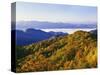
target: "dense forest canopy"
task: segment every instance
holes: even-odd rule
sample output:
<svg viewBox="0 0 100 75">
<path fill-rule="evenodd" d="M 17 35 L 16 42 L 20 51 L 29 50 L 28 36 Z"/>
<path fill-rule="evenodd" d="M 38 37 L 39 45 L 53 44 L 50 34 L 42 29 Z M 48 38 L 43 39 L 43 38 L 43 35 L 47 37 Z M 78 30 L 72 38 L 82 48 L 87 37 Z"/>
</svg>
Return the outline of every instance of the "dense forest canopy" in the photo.
<svg viewBox="0 0 100 75">
<path fill-rule="evenodd" d="M 93 33 L 82 31 L 78 31 L 68 35 L 62 36 L 61 36 L 46 40 L 36 43 L 31 44 L 26 46 L 16 46 L 17 54 L 16 65 L 17 63 L 16 71 L 19 72 L 37 71 L 44 71 L 61 70 L 75 69 L 90 68 L 96 68 L 97 66 L 97 38 Z"/>
</svg>

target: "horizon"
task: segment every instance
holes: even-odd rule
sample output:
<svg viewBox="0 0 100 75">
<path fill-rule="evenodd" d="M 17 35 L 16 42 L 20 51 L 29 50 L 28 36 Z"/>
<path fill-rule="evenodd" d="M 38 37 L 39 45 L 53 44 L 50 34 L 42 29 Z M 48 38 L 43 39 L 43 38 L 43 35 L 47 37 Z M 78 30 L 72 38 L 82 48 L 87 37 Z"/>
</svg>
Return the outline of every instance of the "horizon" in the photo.
<svg viewBox="0 0 100 75">
<path fill-rule="evenodd" d="M 92 23 L 84 24 L 80 23 L 82 24 L 76 23 L 78 24 L 72 23 L 68 23 L 58 22 L 54 22 L 40 21 L 19 21 L 17 22 L 16 23 L 16 29 L 25 30 L 29 28 L 38 29 L 83 29 L 81 28 L 86 29 L 94 29 L 95 28 L 96 30 L 97 26 L 97 23 Z M 13 26 L 13 23 L 12 24 Z M 14 24 L 15 24 L 15 23 L 14 22 Z"/>
<path fill-rule="evenodd" d="M 66 23 L 71 24 L 97 24 L 97 22 L 90 22 L 84 23 L 86 22 L 82 23 L 78 23 L 74 22 L 76 23 L 72 22 L 60 22 L 62 21 L 56 22 L 50 21 L 46 21 L 34 20 L 23 20 L 17 21 L 16 19 L 16 23 L 21 22 L 39 22 L 52 23 L 64 23 L 68 24 Z M 14 22 L 13 20 L 12 22 Z"/>
</svg>

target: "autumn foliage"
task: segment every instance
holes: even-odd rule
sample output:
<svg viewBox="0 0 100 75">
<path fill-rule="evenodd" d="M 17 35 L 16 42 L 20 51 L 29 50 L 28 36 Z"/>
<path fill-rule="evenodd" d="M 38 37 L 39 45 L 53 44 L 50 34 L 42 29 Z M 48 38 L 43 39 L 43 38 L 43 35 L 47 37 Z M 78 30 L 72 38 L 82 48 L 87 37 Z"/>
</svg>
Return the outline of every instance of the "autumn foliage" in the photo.
<svg viewBox="0 0 100 75">
<path fill-rule="evenodd" d="M 97 40 L 96 36 L 95 36 L 92 34 L 88 32 L 82 31 L 79 31 L 75 32 L 75 33 L 63 36 L 61 36 L 46 40 L 36 43 L 31 44 L 27 46 L 24 46 L 20 47 L 18 46 L 16 47 L 17 51 L 16 65 L 17 64 L 16 70 L 17 72 L 40 71 L 44 71 L 61 70 L 75 69 L 92 68 L 96 68 L 97 66 Z"/>
</svg>

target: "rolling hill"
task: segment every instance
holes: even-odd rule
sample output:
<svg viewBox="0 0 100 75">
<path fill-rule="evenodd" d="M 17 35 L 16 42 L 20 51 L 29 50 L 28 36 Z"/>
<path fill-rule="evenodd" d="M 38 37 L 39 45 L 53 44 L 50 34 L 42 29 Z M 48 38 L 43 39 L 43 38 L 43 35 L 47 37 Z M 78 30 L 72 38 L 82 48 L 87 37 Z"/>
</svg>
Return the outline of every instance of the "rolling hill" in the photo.
<svg viewBox="0 0 100 75">
<path fill-rule="evenodd" d="M 46 40 L 36 43 L 25 46 L 18 46 L 16 47 L 17 53 L 16 66 L 17 64 L 16 71 L 17 72 L 26 72 L 31 71 L 29 72 L 34 71 L 44 71 L 61 70 L 77 69 L 92 68 L 96 68 L 97 66 L 97 37 L 93 34 L 89 32 L 81 31 L 77 31 L 72 34 L 67 35 L 63 36 L 61 36 Z"/>
</svg>

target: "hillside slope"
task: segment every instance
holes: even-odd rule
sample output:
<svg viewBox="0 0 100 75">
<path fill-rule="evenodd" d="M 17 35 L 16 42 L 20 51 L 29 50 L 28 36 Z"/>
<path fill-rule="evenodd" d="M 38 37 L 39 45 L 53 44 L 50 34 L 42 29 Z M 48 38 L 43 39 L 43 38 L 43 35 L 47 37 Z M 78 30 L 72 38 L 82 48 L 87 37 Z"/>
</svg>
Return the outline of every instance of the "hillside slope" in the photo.
<svg viewBox="0 0 100 75">
<path fill-rule="evenodd" d="M 97 40 L 96 36 L 95 36 L 92 34 L 88 32 L 82 31 L 78 31 L 72 34 L 68 35 L 67 35 L 60 37 L 58 37 L 51 39 L 40 42 L 26 46 L 21 47 L 17 47 L 17 52 L 18 50 L 17 55 L 18 53 L 17 57 L 19 58 L 16 59 L 17 63 L 16 61 L 17 66 L 16 68 L 17 72 L 21 72 L 34 71 L 42 71 L 61 70 L 74 69 L 91 68 L 96 68 L 97 66 Z M 19 56 L 21 55 L 19 54 L 21 51 L 24 52 L 23 55 Z"/>
</svg>

